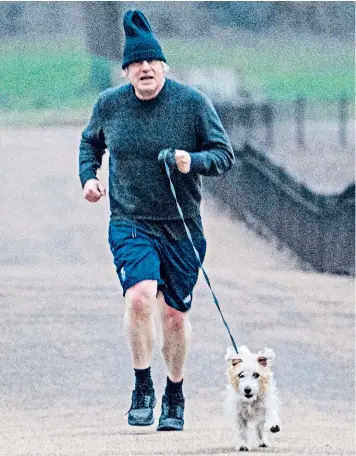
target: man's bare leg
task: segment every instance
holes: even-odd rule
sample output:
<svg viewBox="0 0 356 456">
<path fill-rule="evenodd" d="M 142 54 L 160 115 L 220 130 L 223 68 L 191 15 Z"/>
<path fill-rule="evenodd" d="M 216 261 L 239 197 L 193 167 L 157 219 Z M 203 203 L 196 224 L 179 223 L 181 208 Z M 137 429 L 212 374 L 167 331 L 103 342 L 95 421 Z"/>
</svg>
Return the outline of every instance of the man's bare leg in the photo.
<svg viewBox="0 0 356 456">
<path fill-rule="evenodd" d="M 126 329 L 128 336 L 135 373 L 135 388 L 132 394 L 132 400 L 130 409 L 128 413 L 128 424 L 135 426 L 147 426 L 153 424 L 154 420 L 153 412 L 156 402 L 150 367 L 155 336 L 154 314 L 156 307 L 157 281 L 145 280 L 128 289 L 125 295 L 126 309 L 124 320 Z"/>
<path fill-rule="evenodd" d="M 156 306 L 157 282 L 153 280 L 146 280 L 138 283 L 127 290 L 125 297 L 126 309 L 124 319 L 124 324 L 128 337 L 133 363 L 135 369 L 145 369 L 149 367 L 151 363 L 153 347 L 155 340 L 155 331 L 154 314 Z"/>
<path fill-rule="evenodd" d="M 183 378 L 185 361 L 190 343 L 192 331 L 187 311 L 186 313 L 180 312 L 168 306 L 165 301 L 163 295 L 160 291 L 157 296 L 158 306 L 161 319 L 162 341 L 162 351 L 168 372 L 168 376 L 171 381 L 176 383 L 181 381 Z"/>
<path fill-rule="evenodd" d="M 184 408 L 185 402 L 182 388 L 184 371 L 184 366 L 191 338 L 191 325 L 187 313 L 180 312 L 168 306 L 165 301 L 162 293 L 158 293 L 158 304 L 161 320 L 162 342 L 162 352 L 164 357 L 168 372 L 166 389 L 162 399 L 162 409 L 157 431 L 182 431 L 184 426 Z"/>
</svg>

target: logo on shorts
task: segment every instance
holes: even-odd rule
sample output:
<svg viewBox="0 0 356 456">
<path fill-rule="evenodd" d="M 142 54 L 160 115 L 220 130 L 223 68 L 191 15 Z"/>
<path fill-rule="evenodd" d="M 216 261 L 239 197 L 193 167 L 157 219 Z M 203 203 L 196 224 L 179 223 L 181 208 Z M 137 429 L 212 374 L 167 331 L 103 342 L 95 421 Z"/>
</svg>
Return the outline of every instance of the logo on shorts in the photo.
<svg viewBox="0 0 356 456">
<path fill-rule="evenodd" d="M 191 295 L 190 294 L 188 295 L 183 299 L 183 303 L 186 304 L 190 303 L 191 299 Z"/>
<path fill-rule="evenodd" d="M 127 280 L 126 279 L 126 273 L 124 267 L 122 267 L 120 271 L 120 274 L 123 281 Z"/>
</svg>

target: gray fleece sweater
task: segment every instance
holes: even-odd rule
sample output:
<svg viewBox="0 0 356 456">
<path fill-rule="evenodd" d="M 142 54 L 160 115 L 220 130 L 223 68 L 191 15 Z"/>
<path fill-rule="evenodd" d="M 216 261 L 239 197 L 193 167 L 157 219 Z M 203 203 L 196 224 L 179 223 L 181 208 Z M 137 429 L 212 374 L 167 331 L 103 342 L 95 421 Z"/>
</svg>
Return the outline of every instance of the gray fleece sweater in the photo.
<svg viewBox="0 0 356 456">
<path fill-rule="evenodd" d="M 234 162 L 234 154 L 228 138 L 212 104 L 207 97 L 200 92 L 182 83 L 167 79 L 163 88 L 156 98 L 146 101 L 138 99 L 131 84 L 106 90 L 100 96 L 94 107 L 90 121 L 82 134 L 79 157 L 79 173 L 82 187 L 88 179 L 96 178 L 97 170 L 101 167 L 102 157 L 107 148 L 109 152 L 109 190 L 111 219 L 166 221 L 180 219 L 164 168 L 158 164 L 157 156 L 162 149 L 170 148 L 185 150 L 191 154 L 191 171 L 185 175 L 176 170 L 172 171 L 172 180 L 176 189 L 177 197 L 186 218 L 192 218 L 200 215 L 201 189 L 201 176 L 217 176 L 229 170 Z"/>
</svg>

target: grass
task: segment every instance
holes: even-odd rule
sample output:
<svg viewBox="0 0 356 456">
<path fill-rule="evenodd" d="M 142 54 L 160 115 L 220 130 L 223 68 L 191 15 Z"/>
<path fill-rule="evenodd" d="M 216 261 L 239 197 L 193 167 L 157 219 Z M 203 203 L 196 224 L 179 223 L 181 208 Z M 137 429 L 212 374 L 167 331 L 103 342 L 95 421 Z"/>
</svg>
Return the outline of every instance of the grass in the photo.
<svg viewBox="0 0 356 456">
<path fill-rule="evenodd" d="M 91 57 L 86 51 L 79 39 L 63 39 L 63 37 L 53 37 L 53 38 L 41 41 L 30 39 L 26 41 L 15 40 L 4 42 L 0 45 L 0 105 L 3 109 L 24 111 L 36 109 L 73 109 L 82 108 L 90 102 L 93 95 L 90 89 L 88 76 L 90 73 Z"/>
<path fill-rule="evenodd" d="M 339 98 L 342 92 L 354 101 L 354 54 L 352 43 L 342 43 L 335 40 L 317 40 L 285 39 L 273 37 L 259 39 L 255 37 L 236 38 L 236 42 L 224 39 L 214 41 L 205 39 L 190 40 L 162 39 L 162 46 L 172 68 L 209 67 L 231 68 L 243 74 L 244 82 L 252 92 L 259 92 L 277 101 L 288 103 L 295 99 L 297 94 L 302 94 L 314 103 L 329 105 Z M 0 109 L 3 113 L 51 110 L 83 110 L 90 108 L 99 91 L 92 87 L 90 81 L 93 58 L 86 50 L 84 38 L 76 37 L 51 36 L 41 40 L 29 38 L 25 40 L 18 39 L 4 40 L 0 43 Z"/>
<path fill-rule="evenodd" d="M 274 100 L 289 101 L 294 100 L 298 93 L 315 100 L 328 101 L 337 99 L 344 92 L 350 99 L 354 99 L 354 51 L 352 43 L 339 42 L 335 40 L 304 40 L 294 38 L 290 40 L 273 38 L 254 38 L 249 40 L 244 39 L 242 43 L 237 39 L 237 43 L 220 41 L 213 42 L 205 40 L 180 42 L 176 40 L 166 40 L 164 44 L 170 59 L 170 66 L 184 67 L 192 65 L 207 67 L 228 67 L 233 68 L 243 74 L 246 87 L 253 91 L 261 91 Z"/>
</svg>

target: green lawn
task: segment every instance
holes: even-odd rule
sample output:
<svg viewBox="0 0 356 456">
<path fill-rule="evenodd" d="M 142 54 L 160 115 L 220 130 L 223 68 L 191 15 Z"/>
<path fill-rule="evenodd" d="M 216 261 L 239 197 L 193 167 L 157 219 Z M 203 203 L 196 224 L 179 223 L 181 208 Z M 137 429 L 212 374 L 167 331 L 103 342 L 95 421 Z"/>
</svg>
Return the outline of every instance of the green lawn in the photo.
<svg viewBox="0 0 356 456">
<path fill-rule="evenodd" d="M 67 40 L 62 37 L 57 37 L 39 42 L 32 40 L 26 41 L 14 40 L 0 44 L 0 109 L 21 110 L 68 108 L 76 109 L 88 103 L 92 97 L 88 84 L 90 71 L 91 57 L 86 51 L 82 43 L 78 40 Z"/>
<path fill-rule="evenodd" d="M 339 96 L 341 92 L 345 92 L 350 99 L 354 99 L 354 50 L 352 44 L 346 44 L 331 40 L 326 41 L 320 40 L 302 42 L 296 39 L 290 40 L 256 39 L 253 41 L 241 44 L 215 42 L 203 40 L 194 42 L 179 42 L 175 40 L 168 40 L 164 43 L 166 52 L 170 57 L 170 66 L 186 67 L 192 64 L 206 67 L 213 66 L 234 68 L 243 74 L 246 85 L 252 90 L 261 90 L 273 99 L 286 101 L 295 100 L 296 94 L 301 93 L 314 100 L 327 101 L 333 100 Z"/>
<path fill-rule="evenodd" d="M 261 91 L 273 99 L 287 103 L 295 99 L 297 94 L 304 94 L 311 102 L 323 104 L 333 102 L 344 92 L 352 101 L 354 97 L 354 53 L 352 45 L 330 40 L 317 40 L 301 42 L 300 40 L 278 40 L 270 38 L 239 41 L 224 41 L 161 39 L 162 46 L 172 68 L 209 67 L 233 68 L 242 73 L 247 87 L 253 91 Z M 82 109 L 91 106 L 97 91 L 90 86 L 90 69 L 93 61 L 91 56 L 87 53 L 83 39 L 78 39 L 54 36 L 39 41 L 14 39 L 0 43 L 0 111 L 28 111 L 50 109 Z"/>
</svg>

